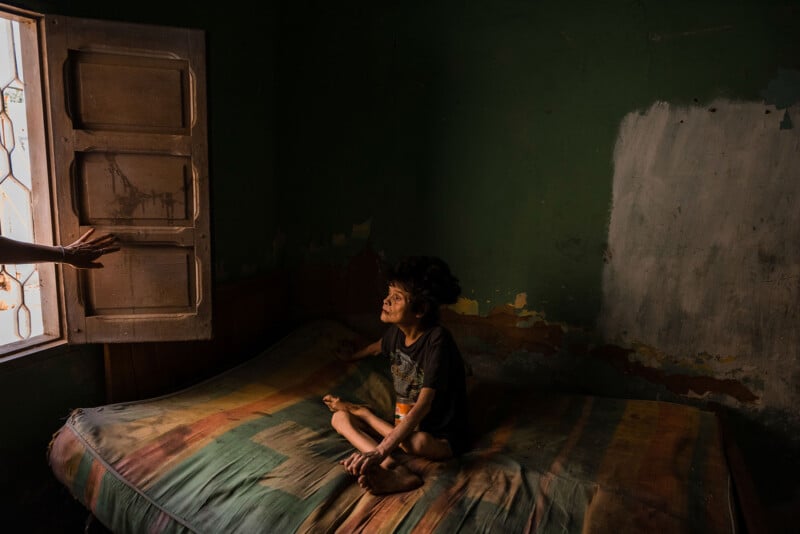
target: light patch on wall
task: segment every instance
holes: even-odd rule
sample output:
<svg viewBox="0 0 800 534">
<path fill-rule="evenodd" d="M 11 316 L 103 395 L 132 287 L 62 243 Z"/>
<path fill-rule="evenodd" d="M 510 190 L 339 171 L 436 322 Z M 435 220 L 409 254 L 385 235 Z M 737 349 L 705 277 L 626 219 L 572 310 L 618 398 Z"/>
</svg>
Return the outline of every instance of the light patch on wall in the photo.
<svg viewBox="0 0 800 534">
<path fill-rule="evenodd" d="M 527 294 L 523 292 L 516 295 L 513 303 L 510 303 L 493 308 L 489 313 L 490 316 L 500 314 L 509 315 L 518 318 L 513 324 L 519 328 L 530 328 L 536 324 L 544 322 L 544 317 L 541 313 L 526 309 L 527 303 Z M 448 309 L 461 315 L 480 317 L 479 302 L 476 300 L 464 297 L 460 297 L 455 304 L 447 306 Z"/>
<path fill-rule="evenodd" d="M 515 296 L 514 304 L 513 302 L 512 307 L 518 310 L 524 309 L 527 304 L 527 293 L 523 292 L 519 293 Z"/>
<path fill-rule="evenodd" d="M 800 393 L 790 379 L 800 370 L 800 261 L 800 182 L 796 173 L 800 166 L 800 129 L 781 129 L 782 113 L 770 104 L 721 100 L 706 107 L 681 107 L 658 101 L 645 112 L 630 113 L 622 120 L 614 155 L 615 167 L 608 241 L 609 251 L 603 275 L 603 304 L 597 327 L 607 340 L 627 346 L 639 342 L 681 359 L 687 368 L 697 368 L 697 354 L 727 355 L 725 361 L 708 358 L 702 366 L 710 366 L 718 377 L 730 371 L 732 357 L 742 369 L 759 369 L 748 373 L 748 380 L 764 383 L 763 406 L 786 410 L 797 416 Z M 797 124 L 796 105 L 785 110 Z"/>
<path fill-rule="evenodd" d="M 453 311 L 462 315 L 473 315 L 477 316 L 479 313 L 479 304 L 477 300 L 470 299 L 463 297 L 459 297 L 456 303 L 448 306 L 449 309 Z"/>
<path fill-rule="evenodd" d="M 544 320 L 544 315 L 538 312 L 527 309 L 527 292 L 522 292 L 515 295 L 514 303 L 509 303 L 508 306 L 512 308 L 517 316 L 526 319 L 517 323 L 517 326 L 524 328 L 532 326 L 535 322 Z"/>
</svg>

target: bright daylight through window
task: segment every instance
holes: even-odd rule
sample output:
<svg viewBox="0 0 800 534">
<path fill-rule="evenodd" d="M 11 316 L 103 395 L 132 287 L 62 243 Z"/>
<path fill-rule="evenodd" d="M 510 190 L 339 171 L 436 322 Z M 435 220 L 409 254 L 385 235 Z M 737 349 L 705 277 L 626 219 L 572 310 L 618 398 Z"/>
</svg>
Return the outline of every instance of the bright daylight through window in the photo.
<svg viewBox="0 0 800 534">
<path fill-rule="evenodd" d="M 162 27 L 30 13 L 0 3 L 0 235 L 18 241 L 48 245 L 73 243 L 88 231 L 117 236 L 122 248 L 102 258 L 102 268 L 80 268 L 55 261 L 32 264 L 11 264 L 9 258 L 0 258 L 0 361 L 17 358 L 58 344 L 117 343 L 206 339 L 211 338 L 211 295 L 209 193 L 205 82 L 205 36 L 201 30 Z"/>
<path fill-rule="evenodd" d="M 0 114 L 0 235 L 23 241 L 34 241 L 33 187 L 32 183 L 26 107 L 26 95 L 19 22 L 2 18 L 0 22 L 0 87 L 2 91 L 2 110 Z M 18 265 L 2 264 L 0 268 L 0 346 L 43 334 L 41 283 L 36 264 L 22 264 Z"/>
</svg>

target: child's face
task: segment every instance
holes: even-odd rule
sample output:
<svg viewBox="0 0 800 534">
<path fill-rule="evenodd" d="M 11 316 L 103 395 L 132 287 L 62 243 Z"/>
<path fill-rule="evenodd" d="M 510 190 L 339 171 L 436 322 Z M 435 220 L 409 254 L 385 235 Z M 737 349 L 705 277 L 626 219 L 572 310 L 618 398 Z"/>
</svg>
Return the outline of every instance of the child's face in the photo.
<svg viewBox="0 0 800 534">
<path fill-rule="evenodd" d="M 412 325 L 419 322 L 419 316 L 411 310 L 410 299 L 410 294 L 398 286 L 390 285 L 388 295 L 384 300 L 380 318 L 382 322 L 390 324 L 405 325 Z"/>
</svg>

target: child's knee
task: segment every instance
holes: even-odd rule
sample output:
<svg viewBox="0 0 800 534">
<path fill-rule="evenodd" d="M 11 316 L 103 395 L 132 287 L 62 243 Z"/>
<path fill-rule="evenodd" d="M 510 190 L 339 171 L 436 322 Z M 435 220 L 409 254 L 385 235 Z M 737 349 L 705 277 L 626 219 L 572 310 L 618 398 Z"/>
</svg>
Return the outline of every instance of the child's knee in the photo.
<svg viewBox="0 0 800 534">
<path fill-rule="evenodd" d="M 424 451 L 427 440 L 425 435 L 420 432 L 414 432 L 401 444 L 401 448 L 407 453 L 415 455 L 421 455 Z"/>
<path fill-rule="evenodd" d="M 407 453 L 427 458 L 433 460 L 442 460 L 452 456 L 452 450 L 448 442 L 444 439 L 436 438 L 431 435 L 424 432 L 414 432 L 405 442 L 403 448 Z"/>
</svg>

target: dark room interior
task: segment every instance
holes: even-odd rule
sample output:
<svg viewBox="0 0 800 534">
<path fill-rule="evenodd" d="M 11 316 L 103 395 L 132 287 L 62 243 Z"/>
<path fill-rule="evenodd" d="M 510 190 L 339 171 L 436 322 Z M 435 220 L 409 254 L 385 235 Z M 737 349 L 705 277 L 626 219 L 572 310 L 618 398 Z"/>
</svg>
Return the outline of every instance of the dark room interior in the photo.
<svg viewBox="0 0 800 534">
<path fill-rule="evenodd" d="M 746 532 L 793 532 L 800 518 L 800 198 L 800 4 L 799 0 L 570 2 L 507 0 L 491 2 L 268 1 L 250 4 L 18 0 L 6 4 L 44 14 L 201 30 L 205 35 L 213 339 L 192 341 L 65 344 L 0 364 L 0 399 L 9 410 L 0 441 L 3 522 L 14 527 L 7 532 L 73 532 L 105 530 L 53 475 L 46 457 L 49 442 L 73 409 L 164 395 L 199 382 L 244 362 L 297 326 L 319 318 L 338 320 L 370 338 L 380 334 L 381 262 L 416 254 L 444 257 L 461 280 L 462 298 L 442 313 L 466 356 L 490 375 L 509 362 L 530 373 L 513 378 L 538 391 L 667 401 L 708 410 L 719 416 Z"/>
</svg>

